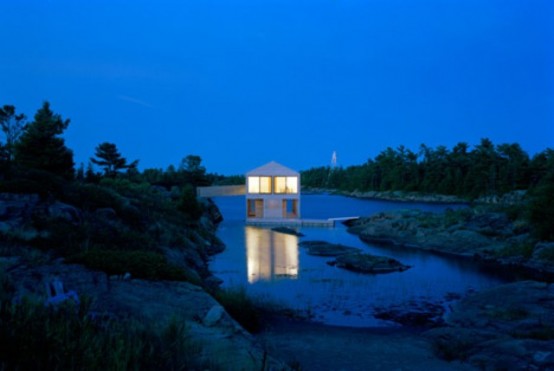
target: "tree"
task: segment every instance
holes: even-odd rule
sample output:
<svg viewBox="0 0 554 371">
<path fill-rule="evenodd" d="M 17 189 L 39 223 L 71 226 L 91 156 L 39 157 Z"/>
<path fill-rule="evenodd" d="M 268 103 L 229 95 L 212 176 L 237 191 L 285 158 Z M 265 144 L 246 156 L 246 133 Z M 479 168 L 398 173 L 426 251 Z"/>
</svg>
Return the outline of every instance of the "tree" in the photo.
<svg viewBox="0 0 554 371">
<path fill-rule="evenodd" d="M 97 146 L 95 150 L 95 156 L 98 158 L 91 158 L 92 163 L 103 167 L 104 172 L 105 176 L 110 177 L 115 177 L 120 170 L 127 169 L 131 169 L 136 168 L 138 164 L 138 159 L 127 165 L 127 161 L 121 154 L 114 143 L 104 142 Z"/>
<path fill-rule="evenodd" d="M 0 108 L 0 126 L 5 138 L 5 144 L 2 145 L 2 160 L 6 162 L 9 167 L 14 158 L 14 146 L 17 141 L 26 128 L 26 116 L 23 114 L 16 114 L 14 105 L 5 105 Z"/>
<path fill-rule="evenodd" d="M 17 164 L 24 168 L 46 171 L 63 177 L 67 179 L 72 179 L 74 175 L 74 171 L 73 152 L 65 146 L 65 141 L 60 136 L 63 132 L 68 127 L 70 120 L 63 120 L 59 114 L 55 114 L 50 108 L 49 102 L 44 102 L 42 107 L 38 110 L 34 117 L 34 121 L 27 125 L 26 129 L 21 136 L 19 141 L 15 145 L 14 159 Z"/>
<path fill-rule="evenodd" d="M 541 239 L 554 241 L 554 151 L 552 149 L 547 149 L 535 157 L 541 159 L 542 165 L 540 171 L 543 173 L 538 185 L 530 189 L 531 199 L 529 205 L 529 217 L 533 227 L 536 236 Z"/>
<path fill-rule="evenodd" d="M 206 168 L 200 164 L 202 160 L 200 156 L 194 155 L 189 155 L 182 159 L 179 170 L 185 174 L 185 179 L 191 184 L 195 187 L 198 186 L 207 185 L 206 172 Z"/>
</svg>

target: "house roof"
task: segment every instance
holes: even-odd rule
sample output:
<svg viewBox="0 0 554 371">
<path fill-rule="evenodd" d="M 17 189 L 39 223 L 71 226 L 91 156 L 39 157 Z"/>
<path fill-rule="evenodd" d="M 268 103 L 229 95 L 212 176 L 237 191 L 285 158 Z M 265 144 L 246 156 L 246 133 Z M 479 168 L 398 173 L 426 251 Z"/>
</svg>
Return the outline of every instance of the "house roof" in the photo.
<svg viewBox="0 0 554 371">
<path fill-rule="evenodd" d="M 299 176 L 299 173 L 274 161 L 273 161 L 254 169 L 246 173 L 247 176 L 254 176 L 258 175 L 263 176 L 280 176 L 278 175 L 286 176 Z"/>
</svg>

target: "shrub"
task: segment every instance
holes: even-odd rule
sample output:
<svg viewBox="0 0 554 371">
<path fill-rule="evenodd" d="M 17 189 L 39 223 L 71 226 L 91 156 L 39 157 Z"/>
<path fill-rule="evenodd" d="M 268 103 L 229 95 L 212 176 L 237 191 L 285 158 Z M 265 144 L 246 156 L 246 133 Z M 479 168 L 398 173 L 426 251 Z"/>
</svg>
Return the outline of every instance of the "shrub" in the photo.
<svg viewBox="0 0 554 371">
<path fill-rule="evenodd" d="M 53 196 L 57 197 L 63 194 L 67 185 L 67 181 L 61 177 L 45 171 L 37 170 L 27 170 L 18 175 L 18 177 L 0 182 L 0 192 L 16 193 L 23 194 L 30 194 L 34 193 L 39 195 L 43 200 L 49 196 Z"/>
<path fill-rule="evenodd" d="M 180 211 L 188 217 L 193 220 L 198 220 L 202 214 L 202 207 L 198 201 L 193 187 L 187 184 L 183 189 L 177 205 L 178 210 Z"/>
<path fill-rule="evenodd" d="M 138 250 L 134 251 L 119 251 L 100 249 L 91 249 L 68 259 L 71 262 L 82 264 L 92 269 L 103 271 L 110 275 L 130 273 L 134 277 L 156 280 L 157 279 L 166 280 L 185 281 L 189 277 L 184 270 L 174 265 L 168 263 L 165 256 L 155 252 Z"/>
<path fill-rule="evenodd" d="M 76 183 L 69 187 L 61 198 L 62 201 L 69 203 L 86 211 L 93 211 L 100 208 L 112 208 L 116 210 L 123 208 L 124 201 L 121 196 L 114 191 L 108 188 L 93 184 Z"/>
<path fill-rule="evenodd" d="M 511 257 L 522 257 L 528 260 L 532 256 L 534 249 L 534 244 L 530 242 L 520 242 L 518 243 L 512 243 L 501 249 L 495 252 L 496 257 L 502 258 Z"/>
<path fill-rule="evenodd" d="M 238 287 L 236 288 L 222 289 L 216 293 L 215 298 L 224 307 L 231 317 L 235 319 L 242 327 L 252 333 L 258 332 L 262 329 L 261 313 L 260 309 L 251 297 L 249 297 L 244 287 Z"/>
<path fill-rule="evenodd" d="M 55 369 L 60 370 L 104 370 L 161 369 L 179 370 L 204 367 L 200 361 L 201 349 L 200 345 L 190 340 L 184 322 L 175 318 L 159 330 L 157 324 L 145 324 L 133 319 L 118 320 L 110 319 L 101 319 L 89 313 L 87 300 L 82 300 L 82 304 L 77 308 L 73 305 L 67 304 L 54 308 L 27 301 L 17 304 L 6 301 L 0 303 L 0 346 L 0 369 L 43 370 Z"/>
</svg>

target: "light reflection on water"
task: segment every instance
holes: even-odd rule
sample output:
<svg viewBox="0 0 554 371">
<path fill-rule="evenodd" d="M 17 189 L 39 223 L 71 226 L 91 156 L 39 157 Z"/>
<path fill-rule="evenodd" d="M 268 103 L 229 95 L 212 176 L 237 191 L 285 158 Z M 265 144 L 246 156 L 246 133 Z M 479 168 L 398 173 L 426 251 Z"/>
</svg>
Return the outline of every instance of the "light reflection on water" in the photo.
<svg viewBox="0 0 554 371">
<path fill-rule="evenodd" d="M 284 277 L 295 279 L 298 275 L 298 237 L 294 235 L 275 233 L 267 229 L 250 226 L 245 226 L 245 231 L 248 283 L 254 283 L 260 280 L 271 280 Z"/>
<path fill-rule="evenodd" d="M 301 237 L 275 232 L 265 228 L 244 226 L 244 197 L 215 198 L 225 219 L 219 227 L 218 234 L 226 245 L 226 251 L 214 257 L 210 267 L 213 273 L 224 281 L 223 287 L 245 286 L 249 293 L 267 298 L 292 308 L 311 312 L 317 321 L 335 325 L 356 326 L 387 326 L 392 324 L 372 318 L 375 307 L 409 306 L 419 302 L 445 303 L 445 297 L 453 294 L 465 294 L 471 290 L 478 290 L 505 282 L 504 279 L 485 271 L 473 262 L 443 257 L 411 249 L 385 247 L 365 244 L 339 224 L 334 228 L 304 228 L 300 230 L 306 237 Z M 393 257 L 413 267 L 405 272 L 376 275 L 366 275 L 343 270 L 326 264 L 329 258 L 311 256 L 297 243 L 305 240 L 321 240 L 357 247 L 368 253 Z M 360 200 L 337 196 L 314 195 L 302 197 L 303 213 L 307 218 L 323 218 L 348 215 L 367 215 L 385 210 L 417 207 L 439 212 L 447 206 L 418 204 L 403 204 Z"/>
</svg>

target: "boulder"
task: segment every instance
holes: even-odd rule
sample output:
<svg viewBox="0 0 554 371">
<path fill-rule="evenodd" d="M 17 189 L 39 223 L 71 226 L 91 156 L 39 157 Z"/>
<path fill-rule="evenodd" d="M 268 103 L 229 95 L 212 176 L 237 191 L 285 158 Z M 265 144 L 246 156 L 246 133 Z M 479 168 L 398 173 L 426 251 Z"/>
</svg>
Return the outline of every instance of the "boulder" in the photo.
<svg viewBox="0 0 554 371">
<path fill-rule="evenodd" d="M 299 246 L 307 247 L 309 256 L 310 255 L 328 257 L 333 257 L 345 254 L 349 254 L 359 252 L 361 249 L 346 246 L 338 244 L 334 244 L 323 241 L 304 241 L 299 243 Z"/>
<path fill-rule="evenodd" d="M 75 225 L 77 225 L 81 222 L 82 218 L 82 211 L 73 206 L 57 201 L 48 206 L 48 215 L 52 218 L 65 220 Z"/>
<path fill-rule="evenodd" d="M 334 261 L 329 262 L 330 265 L 334 265 L 338 267 L 353 271 L 365 273 L 380 273 L 401 272 L 410 268 L 410 266 L 405 265 L 392 258 L 372 255 L 364 253 L 354 253 L 350 254 L 343 254 L 336 257 Z"/>
<path fill-rule="evenodd" d="M 225 310 L 219 305 L 214 305 L 208 312 L 205 316 L 202 321 L 205 326 L 211 327 L 218 323 L 222 318 L 225 313 Z"/>
<path fill-rule="evenodd" d="M 416 303 L 410 302 L 409 305 L 399 305 L 391 307 L 378 307 L 374 309 L 374 317 L 380 319 L 394 322 L 404 326 L 417 327 L 435 327 L 444 323 L 443 316 L 445 312 L 445 308 L 443 305 L 429 302 L 422 302 Z"/>
</svg>

